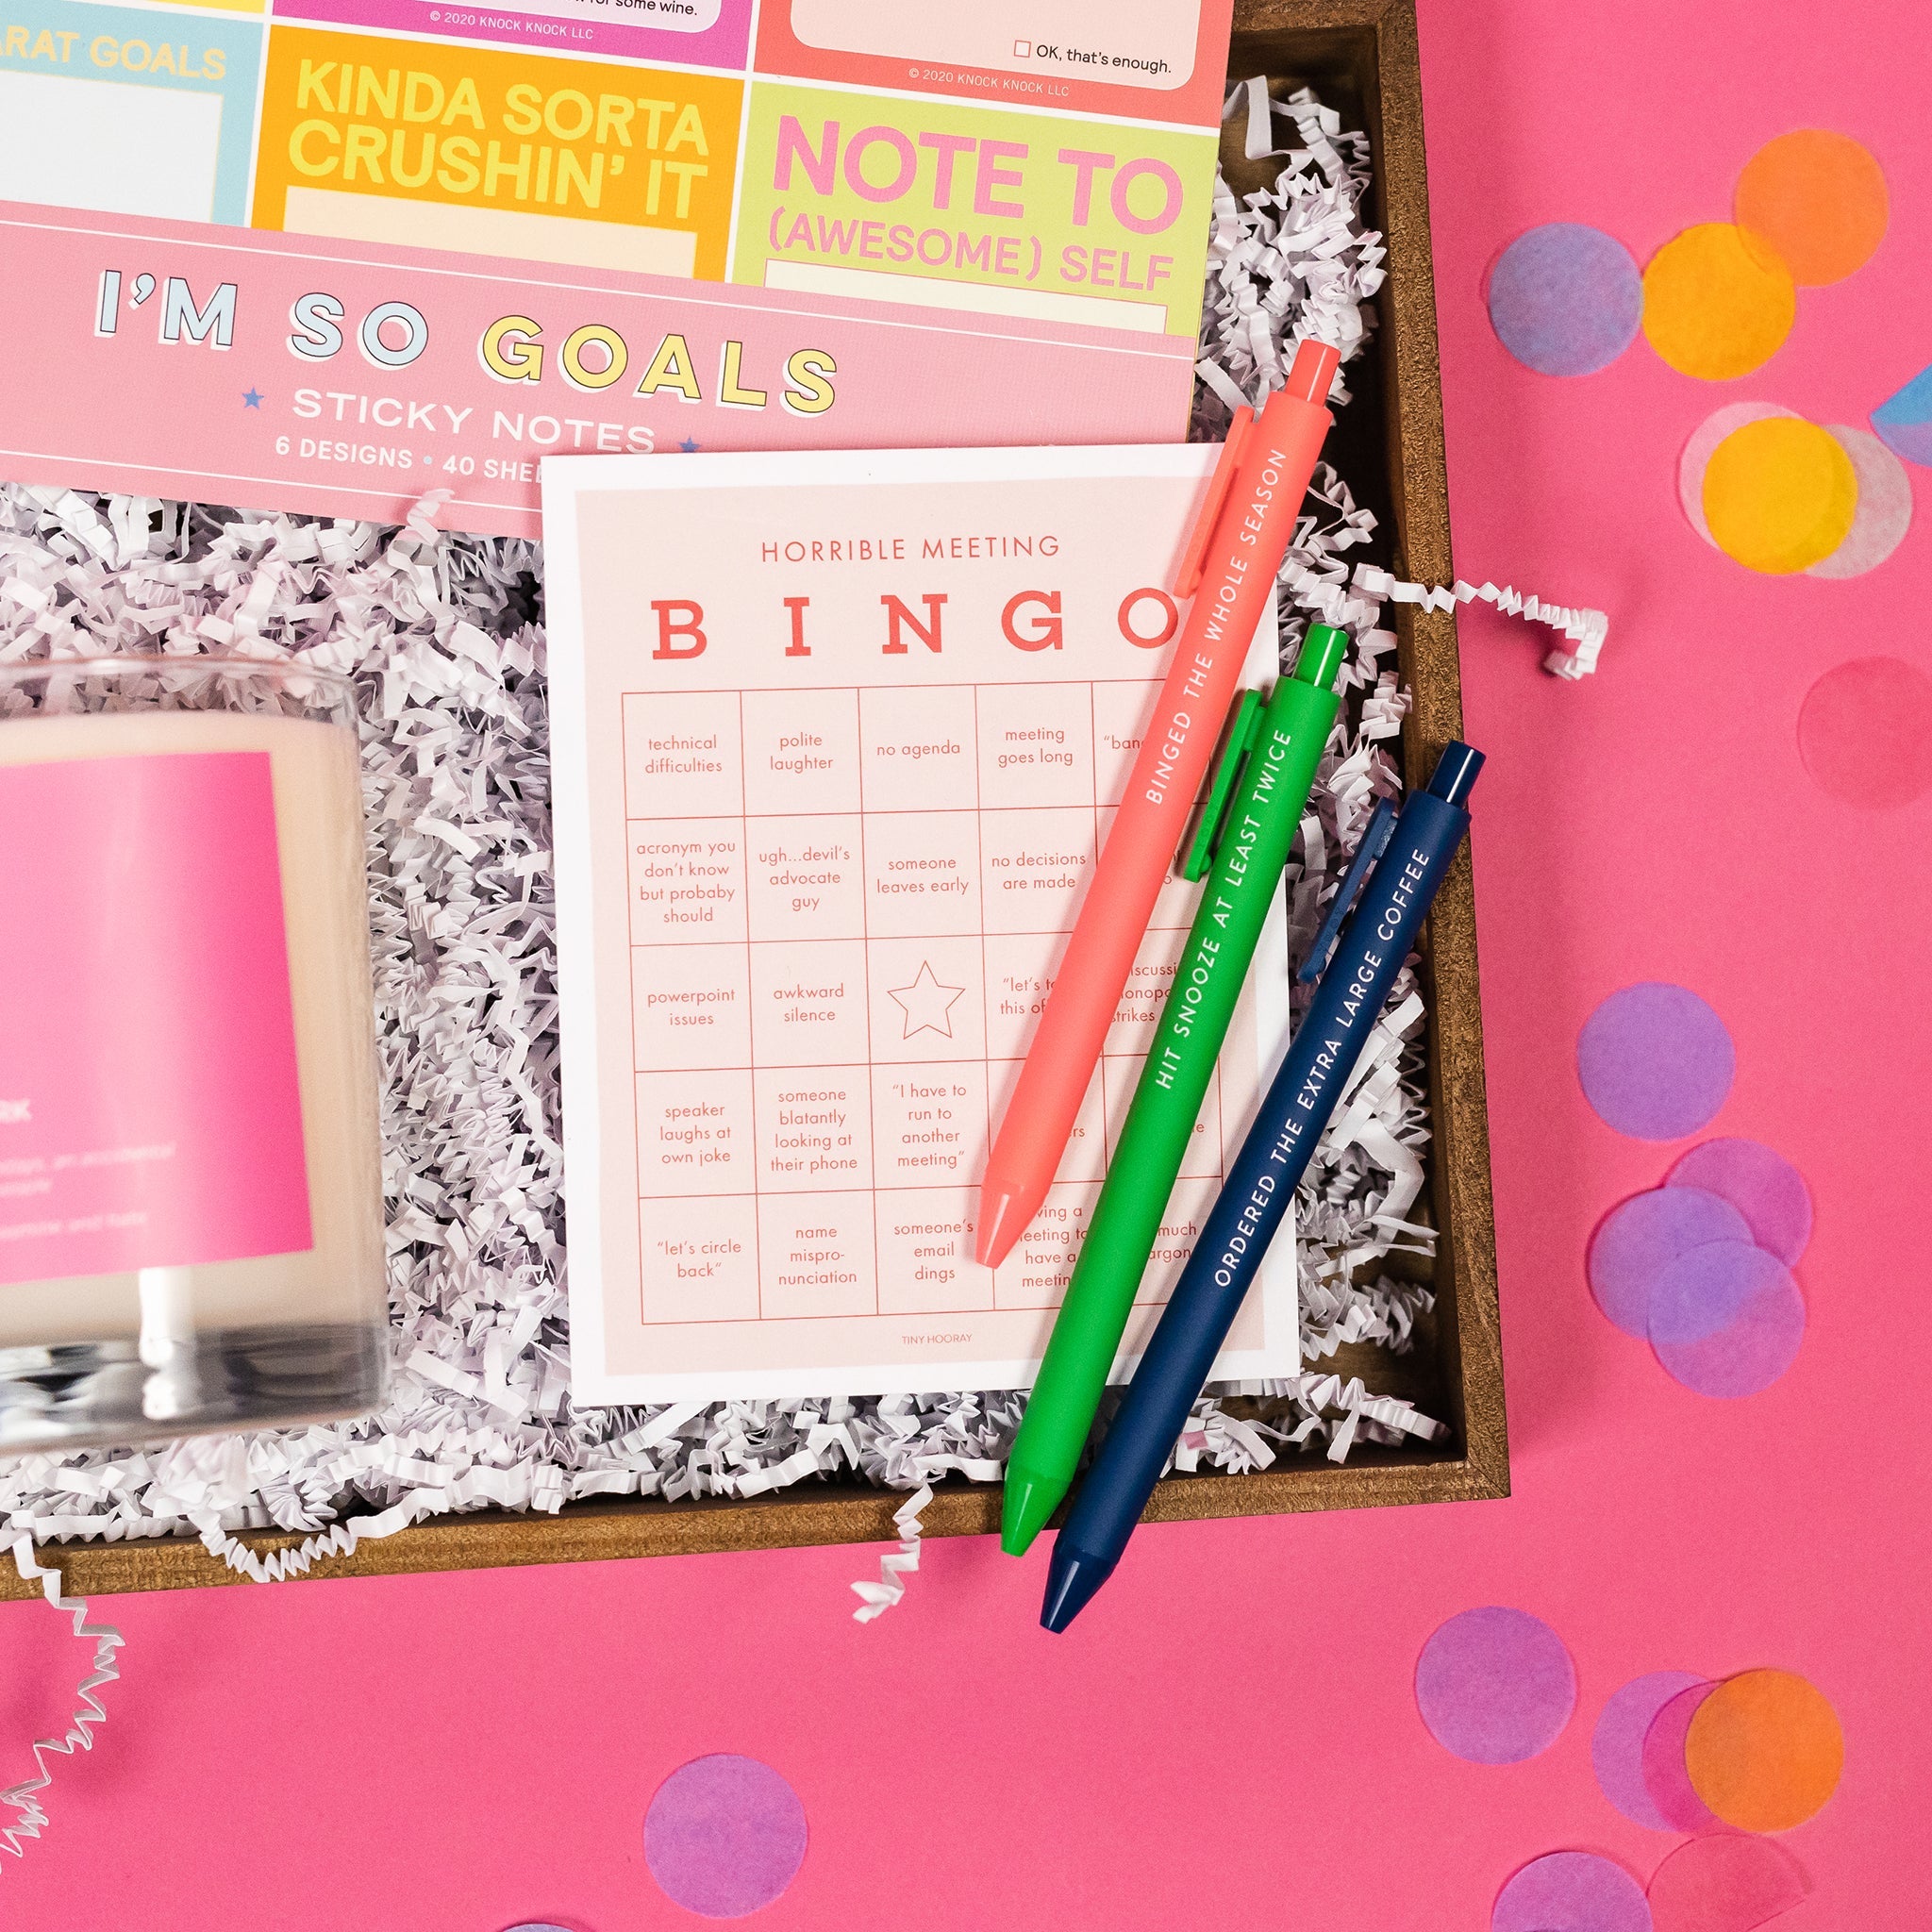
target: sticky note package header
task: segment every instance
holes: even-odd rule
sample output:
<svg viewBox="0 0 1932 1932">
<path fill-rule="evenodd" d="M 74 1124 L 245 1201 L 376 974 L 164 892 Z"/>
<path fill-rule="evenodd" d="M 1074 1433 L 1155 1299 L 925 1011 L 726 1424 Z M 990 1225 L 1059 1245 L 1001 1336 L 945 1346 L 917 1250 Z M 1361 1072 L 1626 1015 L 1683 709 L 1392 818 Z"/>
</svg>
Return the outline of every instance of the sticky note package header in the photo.
<svg viewBox="0 0 1932 1932">
<path fill-rule="evenodd" d="M 10 430 L 0 471 L 16 478 L 398 518 L 425 489 L 450 489 L 453 517 L 481 531 L 533 527 L 536 464 L 544 454 L 785 446 L 833 403 L 749 373 L 752 337 L 778 332 L 837 367 L 841 420 L 819 430 L 823 444 L 1015 441 L 1025 406 L 1052 397 L 1030 441 L 1181 441 L 1187 426 L 1232 0 L 1108 12 L 1075 5 L 1018 29 L 967 6 L 934 8 L 910 24 L 862 0 L 772 0 L 754 42 L 751 0 L 532 0 L 487 13 L 409 0 L 290 0 L 271 15 L 255 0 L 160 11 L 76 0 L 25 0 L 0 33 L 0 208 L 15 249 L 8 322 L 18 375 L 0 378 Z M 353 385 L 288 337 L 290 302 L 324 296 L 361 364 Z M 540 376 L 537 355 L 496 359 L 478 346 L 491 321 L 541 342 L 555 396 L 496 412 Z M 495 314 L 451 323 L 464 280 L 495 274 Z M 342 275 L 310 264 L 339 256 L 382 285 L 357 312 Z M 72 408 L 35 408 L 48 367 L 69 371 Z M 175 350 L 165 369 L 130 346 L 142 335 Z M 530 279 L 571 299 L 514 299 Z M 165 327 L 186 300 L 194 328 Z"/>
</svg>

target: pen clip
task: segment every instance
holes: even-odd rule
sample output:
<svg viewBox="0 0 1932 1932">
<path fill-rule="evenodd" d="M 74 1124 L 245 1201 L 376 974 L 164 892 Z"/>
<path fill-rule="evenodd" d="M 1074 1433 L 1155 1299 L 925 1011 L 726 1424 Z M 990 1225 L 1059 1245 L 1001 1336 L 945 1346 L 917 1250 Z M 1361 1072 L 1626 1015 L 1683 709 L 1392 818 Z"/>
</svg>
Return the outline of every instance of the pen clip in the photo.
<svg viewBox="0 0 1932 1932">
<path fill-rule="evenodd" d="M 1201 582 L 1206 553 L 1232 485 L 1235 471 L 1256 422 L 1255 411 L 1245 406 L 1235 410 L 1205 498 L 1178 570 L 1174 594 L 1181 598 L 1191 597 Z"/>
<path fill-rule="evenodd" d="M 1240 693 L 1230 713 L 1223 743 L 1199 807 L 1191 837 L 1185 841 L 1176 864 L 1180 876 L 1192 883 L 1206 877 L 1219 843 L 1226 814 L 1241 773 L 1262 730 L 1263 699 L 1262 693 L 1250 689 Z"/>
<path fill-rule="evenodd" d="M 1348 870 L 1307 956 L 1294 976 L 1299 984 L 1313 982 L 1324 970 L 1343 922 L 1368 878 L 1370 872 L 1391 839 L 1395 823 L 1395 808 L 1387 797 L 1379 799 Z"/>
</svg>

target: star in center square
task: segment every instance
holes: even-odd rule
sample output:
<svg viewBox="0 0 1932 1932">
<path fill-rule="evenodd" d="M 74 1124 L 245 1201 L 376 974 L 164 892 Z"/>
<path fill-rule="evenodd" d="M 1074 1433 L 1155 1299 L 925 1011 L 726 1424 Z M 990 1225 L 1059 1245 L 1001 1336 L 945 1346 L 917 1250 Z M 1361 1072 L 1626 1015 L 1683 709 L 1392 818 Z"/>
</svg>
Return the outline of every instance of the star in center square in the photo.
<svg viewBox="0 0 1932 1932">
<path fill-rule="evenodd" d="M 258 408 L 263 399 L 263 395 L 252 387 L 242 393 L 242 400 L 245 408 Z"/>
<path fill-rule="evenodd" d="M 902 1038 L 909 1039 L 922 1030 L 932 1030 L 949 1039 L 954 1037 L 949 1016 L 951 1008 L 962 994 L 964 987 L 945 985 L 938 980 L 929 962 L 923 959 L 916 977 L 909 985 L 897 989 L 888 989 L 889 994 L 903 1009 L 905 1023 Z"/>
</svg>

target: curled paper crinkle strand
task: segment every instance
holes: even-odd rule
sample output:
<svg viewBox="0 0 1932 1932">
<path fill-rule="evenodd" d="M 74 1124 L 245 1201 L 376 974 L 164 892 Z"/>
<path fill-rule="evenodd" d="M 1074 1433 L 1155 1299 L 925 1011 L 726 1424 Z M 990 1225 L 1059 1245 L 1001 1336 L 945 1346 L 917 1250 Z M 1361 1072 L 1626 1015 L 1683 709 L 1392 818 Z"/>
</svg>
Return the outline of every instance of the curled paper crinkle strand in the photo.
<svg viewBox="0 0 1932 1932">
<path fill-rule="evenodd" d="M 1603 611 L 1559 606 L 1487 582 L 1475 587 L 1459 578 L 1451 589 L 1431 588 L 1397 579 L 1389 573 L 1365 563 L 1355 567 L 1354 585 L 1375 597 L 1419 607 L 1426 611 L 1447 611 L 1472 601 L 1487 602 L 1503 613 L 1543 624 L 1559 631 L 1576 646 L 1571 652 L 1554 648 L 1544 659 L 1545 669 L 1573 680 L 1593 673 L 1609 624 Z"/>
<path fill-rule="evenodd" d="M 864 1624 L 874 1620 L 902 1600 L 907 1589 L 904 1577 L 919 1568 L 923 1511 L 933 1499 L 931 1487 L 923 1484 L 893 1514 L 902 1540 L 895 1550 L 880 1557 L 880 1580 L 875 1583 L 864 1579 L 852 1583 L 852 1591 L 861 1598 L 861 1607 L 852 1613 L 855 1621 Z"/>
<path fill-rule="evenodd" d="M 93 1694 L 101 1686 L 120 1679 L 115 1658 L 125 1641 L 117 1626 L 90 1623 L 88 1599 L 62 1595 L 60 1570 L 37 1562 L 32 1535 L 18 1534 L 11 1544 L 14 1562 L 23 1581 L 40 1581 L 44 1598 L 53 1607 L 71 1616 L 74 1636 L 94 1641 L 93 1665 L 75 1687 L 77 1705 L 63 1737 L 37 1739 L 31 1746 L 37 1774 L 0 1792 L 0 1802 L 17 1813 L 15 1824 L 0 1829 L 0 1846 L 17 1857 L 25 1856 L 25 1840 L 38 1839 L 49 1820 L 38 1795 L 53 1782 L 48 1754 L 71 1757 L 75 1750 L 92 1750 L 94 1727 L 107 1722 L 108 1713 Z"/>
<path fill-rule="evenodd" d="M 1213 361 L 1204 358 L 1196 364 L 1196 374 L 1215 391 L 1231 410 L 1247 406 L 1247 399 L 1228 375 Z"/>
</svg>

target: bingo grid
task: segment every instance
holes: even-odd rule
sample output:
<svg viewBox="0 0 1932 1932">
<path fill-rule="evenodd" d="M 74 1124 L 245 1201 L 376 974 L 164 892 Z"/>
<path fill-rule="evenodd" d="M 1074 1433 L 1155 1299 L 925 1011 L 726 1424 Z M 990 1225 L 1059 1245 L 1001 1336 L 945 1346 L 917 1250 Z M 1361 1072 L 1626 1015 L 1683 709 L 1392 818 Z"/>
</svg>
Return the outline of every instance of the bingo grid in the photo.
<svg viewBox="0 0 1932 1932">
<path fill-rule="evenodd" d="M 1158 680 L 629 692 L 622 697 L 643 1322 L 748 1321 L 1051 1308 L 1058 1303 L 1165 992 L 1200 889 L 1170 876 L 1107 1041 L 1106 1052 L 1041 1216 L 997 1272 L 971 1262 L 971 1216 L 986 1148 L 1132 760 Z M 1222 1173 L 1218 1069 L 1157 1250 L 1143 1296 L 1158 1300 Z"/>
</svg>

